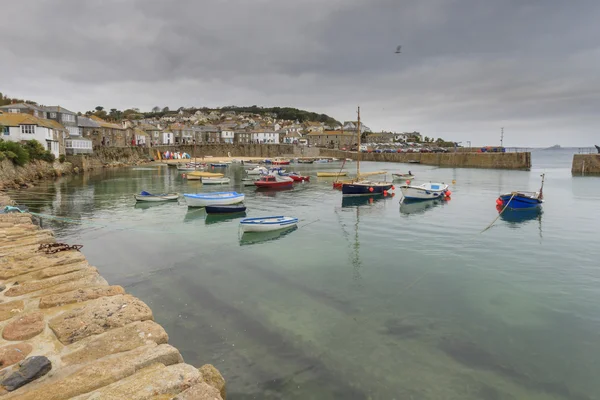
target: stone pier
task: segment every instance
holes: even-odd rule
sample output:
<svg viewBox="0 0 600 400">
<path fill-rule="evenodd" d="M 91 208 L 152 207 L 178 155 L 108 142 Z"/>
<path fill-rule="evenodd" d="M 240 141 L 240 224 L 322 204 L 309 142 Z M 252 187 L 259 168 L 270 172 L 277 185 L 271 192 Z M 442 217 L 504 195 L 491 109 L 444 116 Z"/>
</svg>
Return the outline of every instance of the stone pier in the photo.
<svg viewBox="0 0 600 400">
<path fill-rule="evenodd" d="M 573 158 L 572 167 L 571 171 L 573 175 L 600 175 L 600 154 L 575 154 Z"/>
<path fill-rule="evenodd" d="M 179 351 L 168 343 L 168 333 L 153 320 L 152 310 L 142 301 L 126 293 L 121 286 L 109 285 L 79 251 L 71 250 L 48 254 L 39 250 L 40 244 L 56 243 L 53 233 L 34 224 L 30 214 L 0 214 L 0 399 L 47 400 L 75 399 L 80 400 L 115 399 L 176 399 L 183 400 L 200 399 L 225 400 L 225 382 L 219 371 L 209 364 L 197 368 L 185 363 Z M 3 209 L 7 199 L 0 194 L 0 205 Z"/>
</svg>

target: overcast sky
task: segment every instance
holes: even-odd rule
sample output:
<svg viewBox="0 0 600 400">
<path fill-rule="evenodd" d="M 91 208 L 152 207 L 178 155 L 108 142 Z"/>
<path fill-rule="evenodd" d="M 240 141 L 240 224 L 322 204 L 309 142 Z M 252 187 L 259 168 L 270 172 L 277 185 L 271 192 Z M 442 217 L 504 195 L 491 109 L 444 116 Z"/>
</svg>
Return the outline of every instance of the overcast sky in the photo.
<svg viewBox="0 0 600 400">
<path fill-rule="evenodd" d="M 499 144 L 500 127 L 505 127 L 505 146 L 587 146 L 600 142 L 600 0 L 212 0 L 23 0 L 1 2 L 0 92 L 82 112 L 99 105 L 109 108 L 203 106 L 243 105 L 292 106 L 330 115 L 339 120 L 355 119 L 356 106 L 360 104 L 363 121 L 374 130 L 413 131 L 475 145 Z M 402 45 L 402 54 L 394 54 L 397 45 Z"/>
</svg>

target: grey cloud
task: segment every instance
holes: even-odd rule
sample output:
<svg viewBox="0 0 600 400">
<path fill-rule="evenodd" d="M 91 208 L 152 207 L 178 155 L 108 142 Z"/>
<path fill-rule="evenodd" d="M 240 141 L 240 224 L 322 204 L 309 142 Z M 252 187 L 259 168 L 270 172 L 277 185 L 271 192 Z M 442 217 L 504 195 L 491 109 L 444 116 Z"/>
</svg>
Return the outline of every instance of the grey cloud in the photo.
<svg viewBox="0 0 600 400">
<path fill-rule="evenodd" d="M 350 0 L 258 1 L 66 0 L 46 1 L 22 0 L 1 5 L 5 21 L 0 27 L 2 42 L 0 72 L 3 92 L 84 110 L 99 104 L 112 107 L 248 104 L 299 106 L 331 114 L 339 119 L 353 118 L 356 105 L 363 104 L 366 123 L 374 129 L 421 130 L 433 137 L 446 132 L 484 144 L 494 138 L 500 123 L 519 135 L 519 145 L 569 144 L 582 145 L 595 141 L 596 111 L 600 105 L 600 78 L 596 75 L 600 60 L 599 33 L 600 2 L 582 0 L 575 3 L 556 0 L 503 1 L 455 0 Z M 393 53 L 397 44 L 404 45 L 401 56 Z"/>
</svg>

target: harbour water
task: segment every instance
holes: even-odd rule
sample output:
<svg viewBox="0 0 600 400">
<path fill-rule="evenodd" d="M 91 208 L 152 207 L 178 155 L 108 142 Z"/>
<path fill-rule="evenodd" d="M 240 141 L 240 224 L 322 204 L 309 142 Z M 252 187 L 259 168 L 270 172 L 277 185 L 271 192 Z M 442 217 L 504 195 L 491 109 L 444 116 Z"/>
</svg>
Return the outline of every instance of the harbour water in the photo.
<svg viewBox="0 0 600 400">
<path fill-rule="evenodd" d="M 452 199 L 446 202 L 399 205 L 400 193 L 393 197 L 342 199 L 341 193 L 331 188 L 332 179 L 316 179 L 316 170 L 335 169 L 341 165 L 298 165 L 289 167 L 312 175 L 311 181 L 286 191 L 266 192 L 239 186 L 244 169 L 231 165 L 226 172 L 236 183 L 226 188 L 245 192 L 249 216 L 288 215 L 300 218 L 299 228 L 282 234 L 249 237 L 240 233 L 237 219 L 208 218 L 204 211 L 176 203 L 134 205 L 132 194 L 144 190 L 159 192 L 195 192 L 226 189 L 187 182 L 168 166 L 106 170 L 96 174 L 67 178 L 11 194 L 18 202 L 29 206 L 31 210 L 61 218 L 43 220 L 44 226 L 54 229 L 59 241 L 84 245 L 83 252 L 111 284 L 120 284 L 150 305 L 158 322 L 166 328 L 172 344 L 181 350 L 186 362 L 196 365 L 211 362 L 225 375 L 230 399 L 600 399 L 600 246 L 598 241 L 600 178 L 570 176 L 570 151 L 534 151 L 532 171 L 455 169 L 403 164 L 361 163 L 364 170 L 412 171 L 418 181 L 451 181 Z M 546 174 L 544 213 L 502 216 L 487 232 L 479 233 L 499 215 L 494 203 L 499 193 L 519 189 L 538 190 L 542 173 Z M 353 173 L 354 162 L 345 167 Z"/>
</svg>

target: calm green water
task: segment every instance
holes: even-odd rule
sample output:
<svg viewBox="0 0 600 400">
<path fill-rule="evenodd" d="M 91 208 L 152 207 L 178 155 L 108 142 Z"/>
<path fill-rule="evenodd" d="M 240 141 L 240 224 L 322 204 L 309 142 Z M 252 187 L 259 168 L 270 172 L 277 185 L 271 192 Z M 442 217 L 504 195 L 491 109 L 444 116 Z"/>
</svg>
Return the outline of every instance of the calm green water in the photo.
<svg viewBox="0 0 600 400">
<path fill-rule="evenodd" d="M 316 178 L 289 191 L 263 192 L 233 184 L 229 187 L 245 193 L 249 216 L 280 214 L 299 217 L 299 229 L 280 236 L 240 238 L 237 220 L 212 220 L 203 212 L 175 203 L 135 207 L 132 194 L 141 190 L 192 192 L 205 191 L 199 183 L 184 181 L 170 168 L 108 170 L 99 174 L 51 182 L 13 196 L 36 211 L 70 218 L 84 222 L 44 222 L 44 226 L 55 229 L 59 240 L 84 245 L 83 252 L 112 284 L 119 284 L 148 303 L 187 362 L 197 365 L 213 362 L 226 377 L 229 399 L 600 399 L 600 244 L 598 239 L 600 178 L 575 178 L 570 175 L 571 152 L 534 152 L 532 172 L 461 169 L 442 169 L 426 166 L 363 162 L 365 170 L 413 171 L 419 181 L 454 181 L 452 201 L 399 207 L 399 195 L 385 199 L 342 200 L 341 193 L 331 189 L 331 180 Z M 500 192 L 516 189 L 538 189 L 542 172 L 546 173 L 544 214 L 528 216 L 524 220 L 500 219 L 489 231 L 479 234 L 497 215 L 495 200 Z M 333 166 L 299 166 L 292 168 L 311 173 Z M 232 166 L 227 173 L 239 181 L 243 169 Z"/>
</svg>

